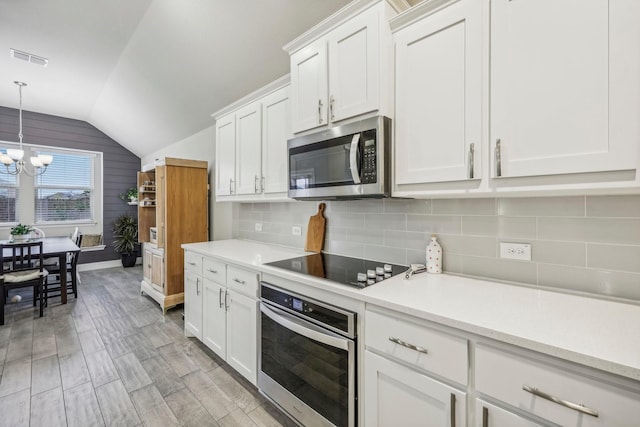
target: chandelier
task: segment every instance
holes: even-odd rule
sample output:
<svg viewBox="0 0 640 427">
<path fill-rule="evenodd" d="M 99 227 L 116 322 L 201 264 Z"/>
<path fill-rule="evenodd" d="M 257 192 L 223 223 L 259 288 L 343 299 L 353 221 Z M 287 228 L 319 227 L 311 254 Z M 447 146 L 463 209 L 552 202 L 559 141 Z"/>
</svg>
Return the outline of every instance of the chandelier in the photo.
<svg viewBox="0 0 640 427">
<path fill-rule="evenodd" d="M 53 159 L 52 155 L 47 155 L 41 154 L 36 157 L 31 157 L 30 162 L 32 167 L 31 171 L 23 159 L 24 154 L 23 145 L 22 120 L 22 88 L 28 84 L 18 81 L 13 82 L 19 87 L 19 149 L 7 149 L 5 153 L 0 153 L 0 161 L 6 168 L 7 171 L 0 169 L 0 173 L 15 175 L 22 173 L 32 176 L 42 175 L 46 170 L 48 165 L 52 163 Z"/>
</svg>

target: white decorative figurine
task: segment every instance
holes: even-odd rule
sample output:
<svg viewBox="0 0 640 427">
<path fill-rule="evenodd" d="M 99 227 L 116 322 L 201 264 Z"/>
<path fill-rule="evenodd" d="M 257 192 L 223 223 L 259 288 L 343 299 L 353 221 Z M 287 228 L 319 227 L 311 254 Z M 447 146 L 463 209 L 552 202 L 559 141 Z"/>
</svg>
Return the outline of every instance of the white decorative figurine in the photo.
<svg viewBox="0 0 640 427">
<path fill-rule="evenodd" d="M 431 240 L 427 246 L 426 251 L 426 256 L 427 272 L 430 273 L 437 274 L 442 273 L 442 249 L 439 243 L 437 242 L 436 235 L 431 235 Z"/>
</svg>

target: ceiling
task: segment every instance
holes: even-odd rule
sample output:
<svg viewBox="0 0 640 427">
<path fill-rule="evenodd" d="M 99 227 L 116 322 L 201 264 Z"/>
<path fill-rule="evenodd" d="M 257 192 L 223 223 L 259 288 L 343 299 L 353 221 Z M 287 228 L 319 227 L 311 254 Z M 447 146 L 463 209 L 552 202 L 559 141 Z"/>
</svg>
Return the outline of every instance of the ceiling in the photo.
<svg viewBox="0 0 640 427">
<path fill-rule="evenodd" d="M 23 91 L 23 109 L 87 121 L 141 158 L 213 125 L 212 113 L 266 84 L 288 73 L 289 61 L 281 47 L 350 2 L 346 0 L 122 0 L 97 1 L 75 0 L 0 0 L 0 105 L 18 109 L 18 90 L 13 80 L 25 81 L 28 85 Z M 45 67 L 12 58 L 8 53 L 11 48 L 48 58 L 50 63 Z"/>
</svg>

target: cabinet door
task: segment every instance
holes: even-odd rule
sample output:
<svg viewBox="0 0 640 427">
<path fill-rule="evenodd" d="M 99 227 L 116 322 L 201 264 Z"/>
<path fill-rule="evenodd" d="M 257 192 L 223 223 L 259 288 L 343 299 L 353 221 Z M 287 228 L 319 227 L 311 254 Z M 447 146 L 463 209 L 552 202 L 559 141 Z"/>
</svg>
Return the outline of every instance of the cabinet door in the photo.
<svg viewBox="0 0 640 427">
<path fill-rule="evenodd" d="M 327 59 L 327 48 L 325 39 L 321 39 L 291 55 L 291 77 L 292 123 L 293 132 L 299 132 L 327 124 L 327 104 L 328 82 Z"/>
<path fill-rule="evenodd" d="M 253 299 L 240 294 L 231 290 L 227 290 L 228 294 L 227 333 L 227 363 L 236 370 L 253 384 L 257 386 L 257 301 Z"/>
<path fill-rule="evenodd" d="M 476 427 L 540 427 L 544 424 L 537 423 L 524 418 L 520 416 L 495 406 L 482 400 L 478 399 L 476 401 Z"/>
<path fill-rule="evenodd" d="M 291 118 L 289 92 L 289 85 L 267 96 L 262 101 L 263 117 L 262 175 L 262 191 L 267 194 L 287 192 L 288 173 L 287 162 L 288 157 L 287 148 L 287 140 L 292 137 L 291 128 Z"/>
<path fill-rule="evenodd" d="M 236 138 L 235 117 L 234 113 L 217 120 L 216 125 L 216 196 L 230 195 L 234 193 L 235 169 L 235 150 Z"/>
<path fill-rule="evenodd" d="M 225 305 L 226 297 L 226 288 L 211 280 L 205 279 L 203 287 L 203 323 L 202 342 L 219 356 L 224 359 L 226 358 L 226 309 Z"/>
<path fill-rule="evenodd" d="M 638 113 L 639 32 L 636 27 L 640 9 L 636 0 L 566 0 L 561 2 L 553 0 L 524 1 L 494 0 L 491 4 L 491 139 L 494 154 L 499 141 L 500 155 L 495 154 L 492 176 L 513 177 L 635 169 L 637 165 Z M 628 76 L 629 72 L 635 73 L 635 79 Z"/>
<path fill-rule="evenodd" d="M 415 371 L 366 350 L 365 355 L 365 387 L 364 406 L 365 416 L 364 425 L 384 427 L 397 426 L 411 427 L 427 425 L 431 427 L 441 426 L 445 427 L 466 426 L 466 394 Z"/>
<path fill-rule="evenodd" d="M 329 62 L 329 121 L 337 121 L 378 109 L 379 100 L 380 32 L 380 9 L 374 6 L 365 12 L 353 18 L 331 32 L 328 38 Z"/>
<path fill-rule="evenodd" d="M 152 283 L 152 255 L 151 250 L 146 248 L 146 243 L 144 246 L 145 248 L 143 252 L 143 274 L 144 280 L 148 282 L 148 283 Z"/>
<path fill-rule="evenodd" d="M 184 287 L 184 317 L 185 333 L 196 337 L 202 341 L 202 280 L 199 276 L 185 270 Z"/>
<path fill-rule="evenodd" d="M 256 102 L 241 109 L 236 112 L 236 168 L 235 166 L 237 185 L 236 194 L 255 194 L 259 192 L 259 188 L 261 176 L 262 115 L 261 103 Z"/>
<path fill-rule="evenodd" d="M 480 177 L 482 107 L 481 102 L 481 1 L 463 0 L 447 7 L 400 31 L 394 35 L 396 50 L 396 149 L 395 172 L 396 184 L 407 184 L 458 181 Z"/>
<path fill-rule="evenodd" d="M 159 252 L 151 251 L 150 256 L 151 269 L 151 273 L 150 277 L 152 286 L 160 292 L 165 293 L 164 270 L 164 254 Z"/>
</svg>

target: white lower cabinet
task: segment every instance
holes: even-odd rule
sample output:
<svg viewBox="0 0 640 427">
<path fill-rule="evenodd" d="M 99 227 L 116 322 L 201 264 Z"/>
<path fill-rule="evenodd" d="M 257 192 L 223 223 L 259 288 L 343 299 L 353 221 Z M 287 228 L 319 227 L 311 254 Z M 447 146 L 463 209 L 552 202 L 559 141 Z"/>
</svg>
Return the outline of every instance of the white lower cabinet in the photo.
<svg viewBox="0 0 640 427">
<path fill-rule="evenodd" d="M 546 425 L 541 423 L 535 422 L 484 401 L 481 399 L 476 399 L 476 427 L 540 427 Z"/>
<path fill-rule="evenodd" d="M 539 418 L 555 425 L 582 427 L 628 427 L 637 425 L 640 415 L 640 390 L 637 384 L 593 370 L 577 367 L 555 359 L 547 359 L 533 353 L 517 349 L 510 351 L 479 343 L 476 348 L 476 388 L 478 393 L 504 403 L 506 407 L 518 408 L 535 419 Z M 498 422 L 507 418 L 505 414 L 499 414 L 491 426 L 538 425 L 534 423 L 514 424 Z"/>
<path fill-rule="evenodd" d="M 401 426 L 405 427 L 418 426 L 424 426 L 461 427 L 466 425 L 466 393 L 438 381 L 424 374 L 377 355 L 367 350 L 365 354 L 365 421 L 363 425 L 385 427 Z"/>
<path fill-rule="evenodd" d="M 255 271 L 243 269 L 206 256 L 199 256 L 202 274 L 198 276 L 187 270 L 185 276 L 185 332 L 197 337 L 208 347 L 253 384 L 257 385 L 257 324 L 258 290 L 259 274 Z M 185 260 L 189 259 L 192 264 L 198 264 L 194 259 L 194 253 L 185 252 Z"/>
</svg>

